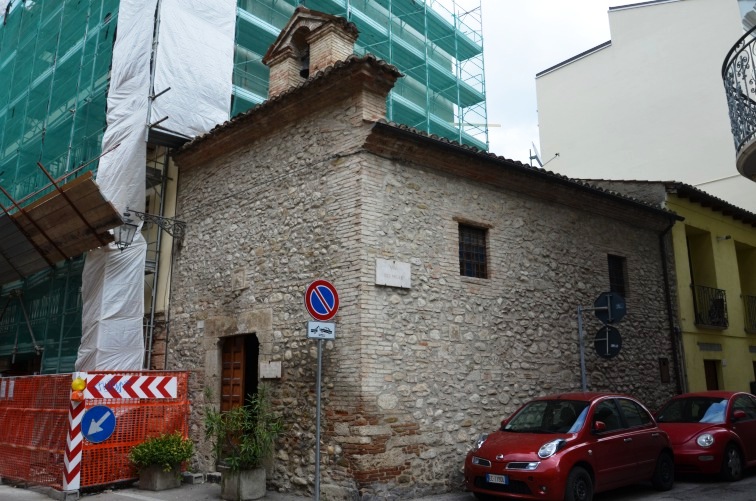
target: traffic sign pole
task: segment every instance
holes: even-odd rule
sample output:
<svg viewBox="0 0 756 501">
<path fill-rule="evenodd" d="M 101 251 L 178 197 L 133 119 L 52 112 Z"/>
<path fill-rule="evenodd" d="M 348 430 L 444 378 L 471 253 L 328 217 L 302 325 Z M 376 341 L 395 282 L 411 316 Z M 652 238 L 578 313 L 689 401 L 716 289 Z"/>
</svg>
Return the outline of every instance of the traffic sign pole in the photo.
<svg viewBox="0 0 756 501">
<path fill-rule="evenodd" d="M 587 392 L 587 378 L 586 373 L 585 350 L 584 333 L 582 315 L 583 311 L 594 311 L 607 310 L 609 307 L 585 307 L 578 305 L 578 320 L 579 340 L 581 375 L 581 387 L 583 392 Z"/>
<path fill-rule="evenodd" d="M 584 334 L 583 330 L 582 317 L 582 306 L 578 306 L 578 318 L 579 340 L 580 357 L 581 377 L 581 387 L 583 392 L 587 392 L 586 366 L 585 359 Z"/>
<path fill-rule="evenodd" d="M 321 417 L 321 380 L 322 358 L 322 339 L 318 339 L 317 344 L 317 355 L 318 363 L 316 383 L 317 406 L 316 415 L 316 443 L 315 460 L 316 464 L 314 493 L 315 493 L 314 501 L 319 501 L 320 497 L 320 439 Z"/>
<path fill-rule="evenodd" d="M 334 318 L 339 308 L 339 297 L 335 287 L 331 283 L 324 280 L 316 280 L 306 288 L 304 301 L 308 313 L 319 323 L 308 323 L 308 337 L 317 337 L 317 363 L 316 390 L 316 422 L 315 471 L 314 500 L 320 501 L 320 465 L 321 406 L 322 348 L 323 339 L 335 339 L 335 325 L 322 323 Z"/>
</svg>

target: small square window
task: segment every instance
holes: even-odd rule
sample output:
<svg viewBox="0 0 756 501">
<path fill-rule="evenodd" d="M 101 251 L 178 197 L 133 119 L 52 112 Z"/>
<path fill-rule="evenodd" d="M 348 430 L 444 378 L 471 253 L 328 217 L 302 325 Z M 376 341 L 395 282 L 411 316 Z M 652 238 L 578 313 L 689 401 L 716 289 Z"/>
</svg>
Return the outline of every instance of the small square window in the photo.
<svg viewBox="0 0 756 501">
<path fill-rule="evenodd" d="M 610 292 L 614 292 L 626 299 L 627 297 L 626 274 L 626 258 L 610 254 L 608 257 L 608 262 L 609 280 Z"/>
<path fill-rule="evenodd" d="M 486 242 L 487 230 L 467 225 L 459 224 L 459 247 L 460 275 L 464 276 L 480 278 L 487 278 L 487 247 Z"/>
</svg>

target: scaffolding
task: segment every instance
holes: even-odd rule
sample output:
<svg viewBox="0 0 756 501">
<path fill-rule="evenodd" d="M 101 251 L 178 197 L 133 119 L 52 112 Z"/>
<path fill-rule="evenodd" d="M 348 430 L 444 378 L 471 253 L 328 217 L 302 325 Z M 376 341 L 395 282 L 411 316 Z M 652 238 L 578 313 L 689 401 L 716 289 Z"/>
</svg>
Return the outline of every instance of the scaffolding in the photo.
<svg viewBox="0 0 756 501">
<path fill-rule="evenodd" d="M 487 150 L 488 140 L 484 71 L 481 9 L 479 0 L 238 0 L 232 116 L 245 111 L 267 98 L 268 70 L 261 62 L 262 56 L 273 42 L 298 5 L 347 18 L 357 26 L 360 33 L 355 49 L 358 54 L 371 53 L 396 66 L 405 76 L 395 86 L 387 100 L 387 119 L 439 136 Z"/>
<path fill-rule="evenodd" d="M 36 164 L 41 163 L 55 179 L 86 165 L 74 175 L 96 170 L 104 131 L 107 93 L 119 0 L 65 0 L 47 1 L 15 0 L 3 3 L 0 31 L 0 183 L 16 201 L 32 194 L 26 201 L 30 203 L 55 188 L 44 189 L 50 182 Z M 83 257 L 59 263 L 54 267 L 15 283 L 3 285 L 0 292 L 0 374 L 55 373 L 72 370 L 81 337 L 81 276 Z M 10 207 L 11 201 L 6 197 L 0 197 L 3 207 Z"/>
<path fill-rule="evenodd" d="M 37 162 L 42 163 L 54 178 L 58 178 L 99 155 L 104 128 L 107 91 L 118 7 L 118 0 L 66 0 L 38 2 L 15 0 L 8 4 L 0 30 L 0 185 L 12 188 L 9 194 L 18 200 L 48 184 L 48 180 L 37 167 Z M 84 171 L 96 169 L 98 162 L 93 162 Z"/>
<path fill-rule="evenodd" d="M 9 198 L 0 194 L 0 205 L 11 207 L 11 198 L 31 203 L 53 190 L 39 163 L 56 179 L 72 172 L 71 178 L 97 170 L 106 123 L 107 100 L 120 0 L 0 0 L 0 185 L 8 191 Z M 388 120 L 485 150 L 488 146 L 480 0 L 237 0 L 231 116 L 245 111 L 267 99 L 268 69 L 260 61 L 298 5 L 345 17 L 356 24 L 360 32 L 356 53 L 372 53 L 398 67 L 405 74 L 387 99 Z M 0 374 L 60 373 L 73 370 L 81 337 L 81 290 L 83 257 L 65 261 L 32 276 L 0 287 Z M 150 360 L 156 313 L 163 309 L 168 296 L 158 283 L 161 244 L 160 231 L 146 224 L 144 234 L 148 247 L 145 275 L 146 285 L 145 360 Z M 147 210 L 163 215 L 167 182 L 167 149 L 155 145 L 149 147 L 146 186 Z"/>
<path fill-rule="evenodd" d="M 5 285 L 0 290 L 0 368 L 2 376 L 33 374 L 52 374 L 69 371 L 73 367 L 81 337 L 81 275 L 83 258 L 58 263 L 55 268 L 44 271 L 24 280 Z"/>
</svg>

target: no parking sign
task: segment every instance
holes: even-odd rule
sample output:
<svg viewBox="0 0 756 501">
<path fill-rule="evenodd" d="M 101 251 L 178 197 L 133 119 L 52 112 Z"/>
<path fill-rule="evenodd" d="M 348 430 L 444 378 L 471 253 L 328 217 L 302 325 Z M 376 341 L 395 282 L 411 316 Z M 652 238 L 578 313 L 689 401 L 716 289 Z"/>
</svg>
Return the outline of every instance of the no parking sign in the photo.
<svg viewBox="0 0 756 501">
<path fill-rule="evenodd" d="M 329 320 L 335 316 L 339 306 L 339 297 L 335 287 L 329 282 L 323 279 L 312 282 L 307 288 L 304 299 L 306 308 L 310 315 L 316 320 L 323 322 Z"/>
</svg>

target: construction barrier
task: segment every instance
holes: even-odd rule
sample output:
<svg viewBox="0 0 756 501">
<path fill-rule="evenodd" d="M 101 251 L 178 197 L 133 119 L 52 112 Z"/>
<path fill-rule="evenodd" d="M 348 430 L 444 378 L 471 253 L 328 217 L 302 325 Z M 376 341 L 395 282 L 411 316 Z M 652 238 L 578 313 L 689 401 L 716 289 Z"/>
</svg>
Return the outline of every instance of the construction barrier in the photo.
<svg viewBox="0 0 756 501">
<path fill-rule="evenodd" d="M 187 437 L 189 410 L 187 372 L 158 371 L 99 372 L 0 378 L 0 477 L 19 483 L 48 486 L 58 490 L 69 491 L 137 479 L 137 471 L 128 460 L 128 453 L 132 447 L 150 437 L 179 430 Z M 72 400 L 72 382 L 77 376 L 87 383 L 77 400 Z"/>
</svg>

